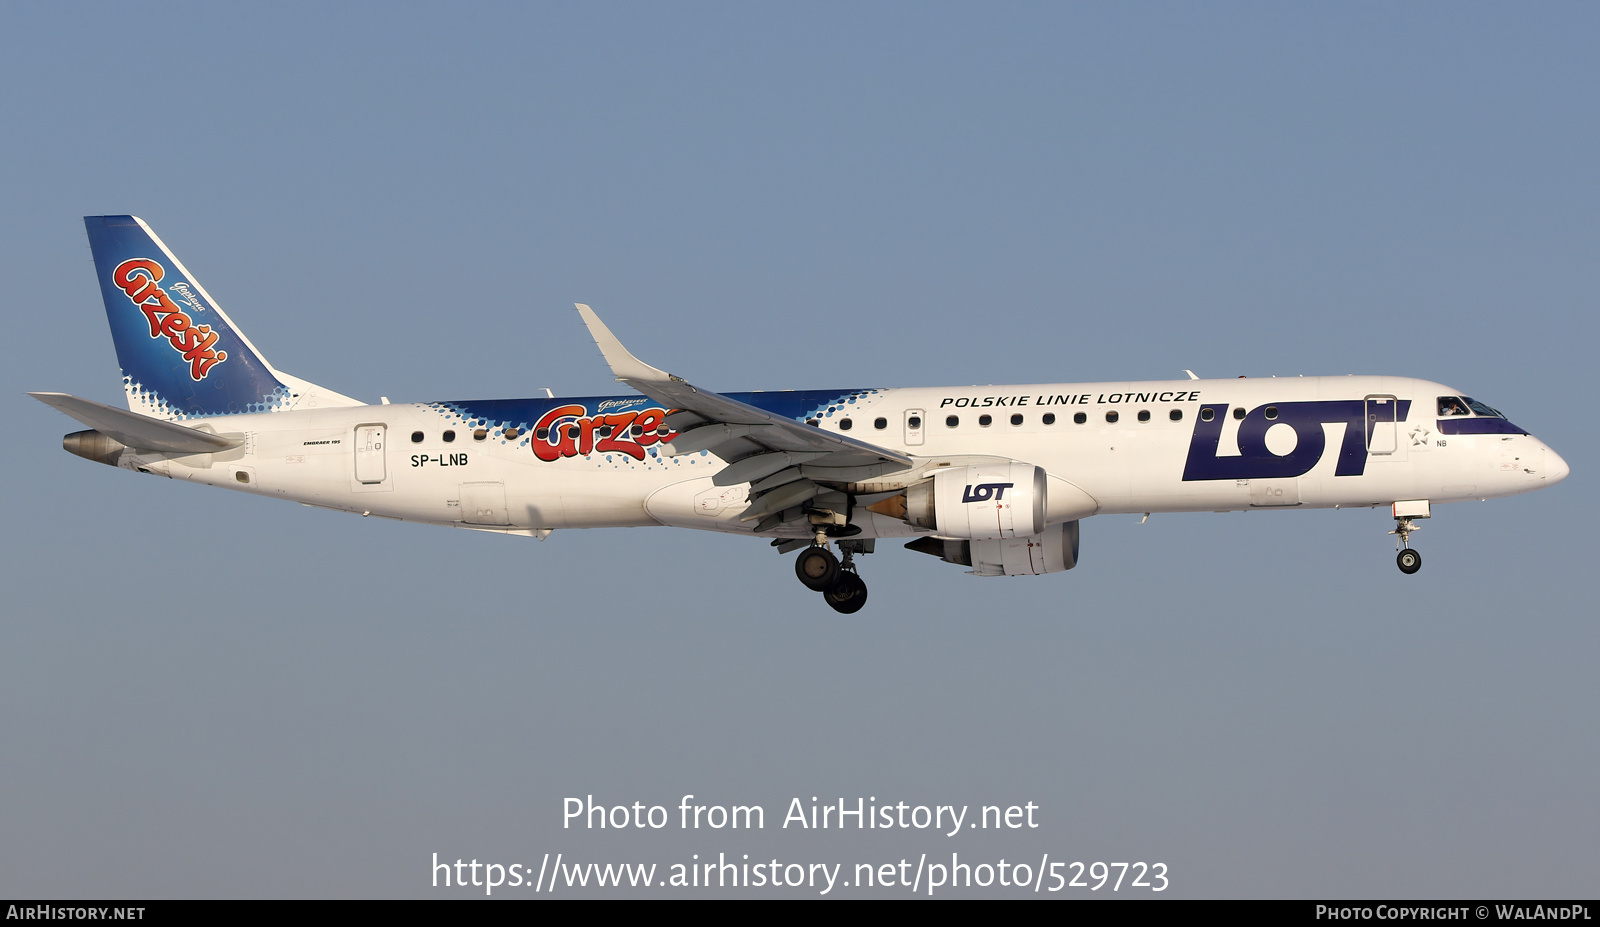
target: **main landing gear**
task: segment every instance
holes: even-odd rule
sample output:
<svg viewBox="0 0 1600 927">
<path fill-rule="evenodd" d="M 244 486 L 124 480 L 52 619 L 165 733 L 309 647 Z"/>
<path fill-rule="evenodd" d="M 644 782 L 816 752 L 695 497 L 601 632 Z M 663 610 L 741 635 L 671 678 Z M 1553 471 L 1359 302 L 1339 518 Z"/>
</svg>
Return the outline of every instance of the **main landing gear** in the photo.
<svg viewBox="0 0 1600 927">
<path fill-rule="evenodd" d="M 867 596 L 867 588 L 864 582 L 857 574 L 852 566 L 850 570 L 841 572 L 837 582 L 830 588 L 824 592 L 824 600 L 835 610 L 843 614 L 853 614 L 864 606 Z"/>
<path fill-rule="evenodd" d="M 845 557 L 842 563 L 827 546 L 826 534 L 819 531 L 813 545 L 801 551 L 795 562 L 796 573 L 802 584 L 815 591 L 822 592 L 825 600 L 834 610 L 843 614 L 853 614 L 863 606 L 867 598 L 867 586 L 857 574 L 853 559 L 856 552 L 869 553 L 871 541 L 841 540 L 838 544 Z"/>
<path fill-rule="evenodd" d="M 803 584 L 814 591 L 825 592 L 836 583 L 842 571 L 841 563 L 826 546 L 813 546 L 804 550 L 797 558 L 795 566 L 797 576 Z"/>
</svg>

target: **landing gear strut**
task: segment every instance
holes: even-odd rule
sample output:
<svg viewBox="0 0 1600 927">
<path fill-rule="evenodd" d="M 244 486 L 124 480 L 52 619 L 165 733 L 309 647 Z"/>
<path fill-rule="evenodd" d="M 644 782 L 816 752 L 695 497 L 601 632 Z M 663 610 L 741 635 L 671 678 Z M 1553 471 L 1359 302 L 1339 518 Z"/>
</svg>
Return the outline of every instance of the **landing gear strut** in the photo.
<svg viewBox="0 0 1600 927">
<path fill-rule="evenodd" d="M 1422 560 L 1420 553 L 1409 547 L 1409 537 L 1412 532 L 1419 529 L 1414 525 L 1412 517 L 1406 516 L 1396 516 L 1396 529 L 1390 533 L 1398 536 L 1398 542 L 1397 564 L 1402 573 L 1409 575 L 1418 572 L 1421 566 Z"/>
</svg>

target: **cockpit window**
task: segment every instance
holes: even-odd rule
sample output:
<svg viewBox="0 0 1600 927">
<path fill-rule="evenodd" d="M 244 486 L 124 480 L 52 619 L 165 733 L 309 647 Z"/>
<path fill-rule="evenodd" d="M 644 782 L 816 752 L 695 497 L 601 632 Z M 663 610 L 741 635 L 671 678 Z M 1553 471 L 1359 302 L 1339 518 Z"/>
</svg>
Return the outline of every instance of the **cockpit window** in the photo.
<svg viewBox="0 0 1600 927">
<path fill-rule="evenodd" d="M 1438 413 L 1440 418 L 1473 415 L 1480 417 L 1500 418 L 1505 419 L 1504 415 L 1497 410 L 1469 397 L 1459 397 L 1449 396 L 1438 398 Z"/>
</svg>

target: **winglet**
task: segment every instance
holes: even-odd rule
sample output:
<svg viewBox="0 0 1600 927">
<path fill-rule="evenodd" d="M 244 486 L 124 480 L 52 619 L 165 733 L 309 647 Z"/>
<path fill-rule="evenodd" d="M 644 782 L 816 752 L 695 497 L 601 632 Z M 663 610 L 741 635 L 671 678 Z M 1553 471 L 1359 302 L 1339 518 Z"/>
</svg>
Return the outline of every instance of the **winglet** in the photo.
<svg viewBox="0 0 1600 927">
<path fill-rule="evenodd" d="M 574 304 L 579 312 L 617 380 L 666 381 L 676 379 L 666 372 L 644 363 L 630 353 L 590 307 L 584 304 Z"/>
</svg>

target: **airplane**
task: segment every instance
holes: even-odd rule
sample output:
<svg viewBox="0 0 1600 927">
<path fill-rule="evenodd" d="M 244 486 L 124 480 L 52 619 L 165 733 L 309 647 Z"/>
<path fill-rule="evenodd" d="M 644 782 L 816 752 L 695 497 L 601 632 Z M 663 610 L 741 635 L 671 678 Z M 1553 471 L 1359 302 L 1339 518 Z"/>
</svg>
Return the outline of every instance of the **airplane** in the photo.
<svg viewBox="0 0 1600 927">
<path fill-rule="evenodd" d="M 84 218 L 126 392 L 127 409 L 50 391 L 29 394 L 89 427 L 62 439 L 71 454 L 120 468 L 369 516 L 544 539 L 557 528 L 672 526 L 760 537 L 794 559 L 797 578 L 841 614 L 856 613 L 868 596 L 854 560 L 888 538 L 982 576 L 1035 575 L 1070 570 L 1078 564 L 1081 521 L 1095 515 L 1303 508 L 1389 507 L 1400 571 L 1413 575 L 1422 563 L 1409 538 L 1436 503 L 1507 496 L 1554 485 L 1570 472 L 1560 455 L 1496 410 L 1452 387 L 1410 377 L 1348 376 L 1179 380 L 938 388 L 882 388 L 714 393 L 637 359 L 588 305 L 575 306 L 616 379 L 634 392 L 621 395 L 367 404 L 275 369 L 144 221 L 128 215 Z"/>
</svg>

